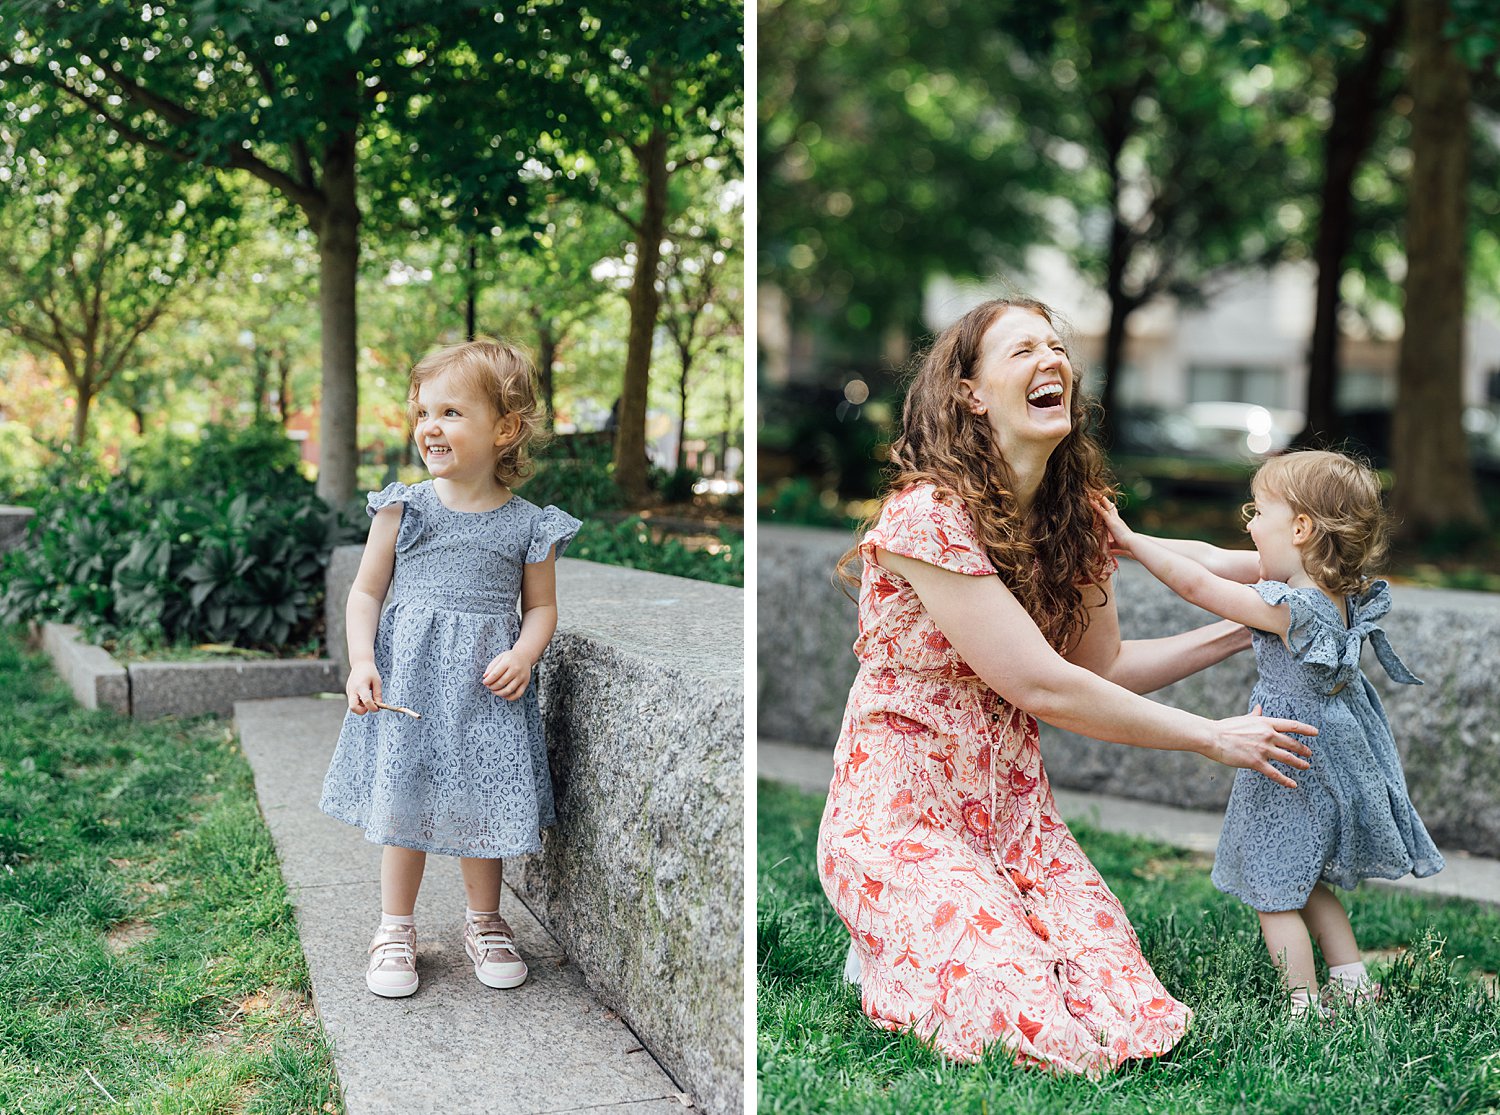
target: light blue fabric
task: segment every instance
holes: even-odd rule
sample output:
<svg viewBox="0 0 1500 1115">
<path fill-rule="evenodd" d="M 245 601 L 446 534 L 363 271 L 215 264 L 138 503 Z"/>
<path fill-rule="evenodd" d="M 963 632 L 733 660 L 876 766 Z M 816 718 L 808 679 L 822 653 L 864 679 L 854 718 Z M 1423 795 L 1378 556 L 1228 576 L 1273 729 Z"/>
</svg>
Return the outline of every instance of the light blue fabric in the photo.
<svg viewBox="0 0 1500 1115">
<path fill-rule="evenodd" d="M 518 605 L 524 564 L 562 555 L 581 523 L 552 505 L 541 509 L 516 495 L 493 512 L 467 513 L 447 509 L 428 481 L 410 487 L 397 483 L 369 496 L 369 515 L 395 502 L 403 505 L 392 585 L 375 640 L 375 662 L 381 678 L 383 703 L 408 707 L 422 714 L 420 721 L 388 710 L 347 716 L 325 781 L 320 808 L 333 817 L 362 827 L 369 841 L 440 854 L 497 859 L 541 850 L 540 828 L 555 822 L 552 789 L 535 683 L 514 703 L 491 693 L 481 685 L 482 674 L 493 657 L 513 646 L 521 628 Z"/>
<path fill-rule="evenodd" d="M 1400 684 L 1422 684 L 1396 656 L 1378 622 L 1390 609 L 1389 585 L 1377 579 L 1360 596 L 1348 598 L 1349 626 L 1335 604 L 1315 588 L 1291 588 L 1282 582 L 1262 581 L 1254 587 L 1268 604 L 1287 604 L 1290 611 L 1289 647 L 1277 634 L 1251 631 L 1259 675 L 1248 706 L 1260 705 L 1267 716 L 1295 719 L 1318 727 L 1320 735 L 1310 740 L 1312 769 L 1301 771 L 1275 764 L 1298 783 L 1296 790 L 1280 786 L 1257 772 L 1242 770 L 1236 773 L 1212 875 L 1215 886 L 1264 913 L 1301 909 L 1319 880 L 1349 889 L 1365 878 L 1427 877 L 1443 869 L 1444 861 L 1411 804 L 1388 721 L 1377 693 L 1359 667 L 1360 646 L 1368 638 L 1382 667 Z"/>
</svg>

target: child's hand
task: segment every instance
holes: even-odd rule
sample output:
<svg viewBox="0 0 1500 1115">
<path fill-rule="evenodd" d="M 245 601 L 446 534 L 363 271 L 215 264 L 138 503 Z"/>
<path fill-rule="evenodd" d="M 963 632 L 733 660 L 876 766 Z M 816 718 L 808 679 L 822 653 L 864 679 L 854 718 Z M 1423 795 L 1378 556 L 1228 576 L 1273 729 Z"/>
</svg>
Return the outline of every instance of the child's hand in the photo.
<svg viewBox="0 0 1500 1115">
<path fill-rule="evenodd" d="M 1133 533 L 1120 516 L 1113 503 L 1105 500 L 1096 499 L 1092 501 L 1094 508 L 1101 516 L 1110 534 L 1110 548 L 1112 553 L 1131 555 L 1131 548 Z"/>
<path fill-rule="evenodd" d="M 360 715 L 376 710 L 377 704 L 382 698 L 381 678 L 373 662 L 356 663 L 352 668 L 346 686 L 346 694 L 350 711 Z"/>
<path fill-rule="evenodd" d="M 523 654 L 511 649 L 500 654 L 492 660 L 482 677 L 483 686 L 496 695 L 512 702 L 521 697 L 529 685 L 531 670 L 535 663 Z"/>
</svg>

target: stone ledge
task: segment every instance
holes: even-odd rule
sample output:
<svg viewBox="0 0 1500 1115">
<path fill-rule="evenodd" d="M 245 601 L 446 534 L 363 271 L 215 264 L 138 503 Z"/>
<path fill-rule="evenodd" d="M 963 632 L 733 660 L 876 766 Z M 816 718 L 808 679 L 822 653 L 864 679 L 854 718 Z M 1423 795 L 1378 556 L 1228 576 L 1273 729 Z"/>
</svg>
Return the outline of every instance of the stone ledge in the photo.
<svg viewBox="0 0 1500 1115">
<path fill-rule="evenodd" d="M 544 833 L 542 853 L 513 861 L 506 878 L 565 948 L 598 998 L 619 1012 L 681 1086 L 709 1113 L 738 1113 L 743 1106 L 743 974 L 744 593 L 741 589 L 565 558 L 558 563 L 559 627 L 537 673 L 556 796 L 558 824 Z M 344 605 L 362 547 L 340 547 L 329 562 L 329 647 L 342 643 Z"/>
<path fill-rule="evenodd" d="M 1500 686 L 1500 595 L 1395 586 L 1393 611 L 1383 624 L 1396 651 L 1427 684 L 1419 688 L 1391 684 L 1367 647 L 1363 665 L 1387 709 L 1414 803 L 1441 848 L 1500 857 Z M 833 565 L 853 540 L 843 532 L 762 525 L 758 566 L 758 705 L 760 734 L 831 750 L 840 730 L 843 708 L 857 665 L 851 647 L 857 632 L 856 608 L 831 581 Z M 1196 756 L 1105 744 L 1043 726 L 1043 746 L 1050 779 L 1058 786 L 1198 809 L 1220 809 L 1226 803 L 1234 772 Z M 1125 560 L 1116 581 L 1121 627 L 1126 638 L 1151 638 L 1189 629 L 1215 618 L 1181 600 L 1134 563 Z M 1242 714 L 1255 676 L 1253 657 L 1247 652 L 1152 695 L 1157 700 L 1214 718 Z"/>
<path fill-rule="evenodd" d="M 18 547 L 24 542 L 31 521 L 36 514 L 33 508 L 9 505 L 0 505 L 0 553 Z"/>
<path fill-rule="evenodd" d="M 101 648 L 83 641 L 76 626 L 68 624 L 46 623 L 42 625 L 42 646 L 80 704 L 89 709 L 111 709 L 125 715 L 130 715 L 130 685 L 126 669 Z"/>
<path fill-rule="evenodd" d="M 168 716 L 231 715 L 234 701 L 341 691 L 343 679 L 327 659 L 208 662 L 145 662 L 123 665 L 102 648 L 82 641 L 75 626 L 47 622 L 42 629 L 42 646 L 79 701 L 87 708 L 110 708 L 140 720 Z"/>
<path fill-rule="evenodd" d="M 301 659 L 218 662 L 145 662 L 128 665 L 133 716 L 138 719 L 153 719 L 165 716 L 231 715 L 236 701 L 309 695 L 324 692 L 340 692 L 344 679 L 337 673 L 334 663 L 326 659 Z"/>
</svg>

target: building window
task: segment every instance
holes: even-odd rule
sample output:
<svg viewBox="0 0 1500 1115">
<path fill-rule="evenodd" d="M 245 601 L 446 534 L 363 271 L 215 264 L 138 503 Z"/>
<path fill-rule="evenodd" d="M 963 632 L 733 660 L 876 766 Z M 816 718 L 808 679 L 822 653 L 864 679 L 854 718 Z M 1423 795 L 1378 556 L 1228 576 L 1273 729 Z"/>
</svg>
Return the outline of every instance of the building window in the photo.
<svg viewBox="0 0 1500 1115">
<path fill-rule="evenodd" d="M 1242 402 L 1274 409 L 1284 406 L 1283 373 L 1280 367 L 1273 365 L 1206 365 L 1194 364 L 1189 367 L 1188 382 L 1189 402 Z"/>
</svg>

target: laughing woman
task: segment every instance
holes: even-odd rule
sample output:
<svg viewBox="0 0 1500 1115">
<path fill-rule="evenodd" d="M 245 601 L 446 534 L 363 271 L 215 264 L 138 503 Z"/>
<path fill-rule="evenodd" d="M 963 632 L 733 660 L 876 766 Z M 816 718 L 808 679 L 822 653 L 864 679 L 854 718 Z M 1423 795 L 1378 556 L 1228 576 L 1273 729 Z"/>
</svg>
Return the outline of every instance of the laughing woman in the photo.
<svg viewBox="0 0 1500 1115">
<path fill-rule="evenodd" d="M 1038 746 L 1037 719 L 1108 742 L 1188 751 L 1289 784 L 1271 760 L 1306 770 L 1307 747 L 1281 733 L 1316 734 L 1307 724 L 1252 715 L 1213 721 L 1139 697 L 1249 646 L 1246 630 L 1225 622 L 1149 642 L 1120 642 L 1106 534 L 1089 501 L 1112 492 L 1102 455 L 1085 428 L 1086 408 L 1052 310 L 1033 300 L 990 301 L 969 312 L 934 342 L 910 387 L 893 453 L 895 479 L 876 520 L 846 561 L 860 560 L 858 674 L 849 697 L 818 846 L 822 886 L 853 937 L 849 968 L 858 971 L 864 1012 L 880 1026 L 929 1038 L 946 1056 L 971 1061 L 998 1043 L 1018 1062 L 1091 1075 L 1171 1049 L 1186 1031 L 1192 1013 L 1164 989 L 1143 957 L 1127 916 L 1057 814 Z"/>
</svg>

